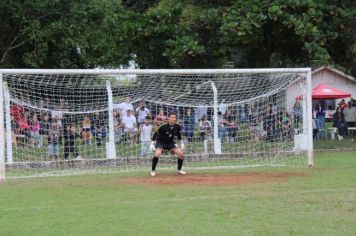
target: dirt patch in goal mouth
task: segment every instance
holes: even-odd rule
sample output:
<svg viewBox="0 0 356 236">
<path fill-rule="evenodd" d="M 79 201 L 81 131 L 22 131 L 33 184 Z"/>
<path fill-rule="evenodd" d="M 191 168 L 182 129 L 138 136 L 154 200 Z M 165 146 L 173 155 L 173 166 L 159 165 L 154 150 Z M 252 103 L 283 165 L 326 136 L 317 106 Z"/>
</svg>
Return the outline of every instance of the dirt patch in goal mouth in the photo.
<svg viewBox="0 0 356 236">
<path fill-rule="evenodd" d="M 135 178 L 129 178 L 125 181 L 129 184 L 139 185 L 160 186 L 173 186 L 186 185 L 199 186 L 236 185 L 254 183 L 258 183 L 287 180 L 289 177 L 294 177 L 292 176 L 303 177 L 307 175 L 304 173 L 278 172 L 270 173 L 248 172 L 246 173 L 240 173 L 218 174 L 189 174 L 185 175 L 171 174 L 158 174 L 154 177 L 149 176 L 145 177 Z"/>
</svg>

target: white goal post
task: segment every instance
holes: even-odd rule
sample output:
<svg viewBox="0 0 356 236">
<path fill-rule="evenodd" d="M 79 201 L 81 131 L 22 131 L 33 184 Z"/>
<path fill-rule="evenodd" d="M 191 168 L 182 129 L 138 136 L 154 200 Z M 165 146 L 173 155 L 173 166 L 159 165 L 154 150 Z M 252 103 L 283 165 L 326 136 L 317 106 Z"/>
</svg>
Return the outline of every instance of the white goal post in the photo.
<svg viewBox="0 0 356 236">
<path fill-rule="evenodd" d="M 5 180 L 5 171 L 8 178 L 59 174 L 74 174 L 95 171 L 112 171 L 136 168 L 148 169 L 152 156 L 147 149 L 148 137 L 170 112 L 176 112 L 182 128 L 183 138 L 186 144 L 187 168 L 240 166 L 295 165 L 313 165 L 311 74 L 311 68 L 269 68 L 267 69 L 166 69 L 144 70 L 68 69 L 0 69 L 0 180 Z M 162 165 L 172 166 L 174 159 L 167 152 L 167 158 L 161 158 Z M 295 109 L 297 102 L 300 107 Z M 147 115 L 149 119 L 145 125 Z"/>
</svg>

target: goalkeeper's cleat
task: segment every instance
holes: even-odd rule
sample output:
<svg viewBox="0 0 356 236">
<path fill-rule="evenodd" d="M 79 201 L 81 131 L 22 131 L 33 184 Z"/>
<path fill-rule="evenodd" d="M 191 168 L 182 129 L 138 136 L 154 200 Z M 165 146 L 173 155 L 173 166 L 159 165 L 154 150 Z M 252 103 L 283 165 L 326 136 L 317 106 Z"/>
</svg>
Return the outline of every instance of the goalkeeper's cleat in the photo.
<svg viewBox="0 0 356 236">
<path fill-rule="evenodd" d="M 177 173 L 181 175 L 186 175 L 186 172 L 182 170 L 178 170 Z"/>
<path fill-rule="evenodd" d="M 155 177 L 156 174 L 155 171 L 151 171 L 150 174 L 152 177 Z"/>
</svg>

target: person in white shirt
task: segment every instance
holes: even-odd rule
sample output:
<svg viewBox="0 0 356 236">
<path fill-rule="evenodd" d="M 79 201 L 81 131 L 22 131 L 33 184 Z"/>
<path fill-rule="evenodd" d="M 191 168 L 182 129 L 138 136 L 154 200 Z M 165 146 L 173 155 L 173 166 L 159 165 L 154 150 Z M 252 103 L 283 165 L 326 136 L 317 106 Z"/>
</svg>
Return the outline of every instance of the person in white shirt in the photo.
<svg viewBox="0 0 356 236">
<path fill-rule="evenodd" d="M 152 129 L 153 127 L 151 123 L 151 119 L 150 116 L 147 116 L 146 115 L 144 124 L 141 125 L 140 129 L 140 133 L 141 151 L 141 157 L 143 157 L 147 155 L 151 155 L 150 145 L 151 143 Z"/>
<path fill-rule="evenodd" d="M 202 120 L 203 120 L 203 118 L 207 116 L 207 109 L 208 111 L 207 107 L 203 106 L 202 107 L 201 105 L 197 107 L 196 111 L 195 115 L 196 113 L 196 121 L 198 122 Z"/>
<path fill-rule="evenodd" d="M 222 113 L 220 114 L 223 116 L 226 114 L 227 108 L 226 104 L 224 104 L 225 100 L 223 99 L 218 108 L 218 111 Z"/>
<path fill-rule="evenodd" d="M 66 111 L 66 104 L 64 99 L 60 99 L 59 102 L 59 104 L 57 108 L 51 111 L 51 117 L 57 121 L 57 128 L 61 130 L 63 125 L 62 122 L 62 121 L 64 118 L 64 111 Z"/>
<path fill-rule="evenodd" d="M 137 117 L 138 119 L 138 123 L 141 124 L 145 123 L 145 120 L 148 115 L 149 117 L 150 111 L 145 105 L 145 102 L 143 101 L 141 101 L 138 108 L 136 110 Z"/>
<path fill-rule="evenodd" d="M 127 143 L 129 144 L 133 144 L 135 140 L 134 141 L 137 132 L 136 117 L 132 114 L 132 110 L 130 109 L 128 110 L 127 111 L 127 115 L 123 117 L 122 118 L 122 124 L 124 128 L 124 132 L 127 137 Z"/>
<path fill-rule="evenodd" d="M 134 111 L 133 105 L 130 102 L 130 98 L 128 97 L 126 97 L 124 102 L 119 103 L 114 105 L 114 109 L 120 114 L 121 119 L 122 119 L 127 115 L 127 111 L 129 110 Z"/>
<path fill-rule="evenodd" d="M 212 129 L 212 125 L 210 121 L 208 120 L 206 116 L 203 116 L 202 120 L 199 123 L 200 133 L 200 137 L 202 141 L 211 138 Z"/>
<path fill-rule="evenodd" d="M 58 110 L 52 110 L 51 115 L 52 119 L 56 120 L 58 129 L 61 129 L 62 128 L 63 112 L 64 111 Z"/>
</svg>

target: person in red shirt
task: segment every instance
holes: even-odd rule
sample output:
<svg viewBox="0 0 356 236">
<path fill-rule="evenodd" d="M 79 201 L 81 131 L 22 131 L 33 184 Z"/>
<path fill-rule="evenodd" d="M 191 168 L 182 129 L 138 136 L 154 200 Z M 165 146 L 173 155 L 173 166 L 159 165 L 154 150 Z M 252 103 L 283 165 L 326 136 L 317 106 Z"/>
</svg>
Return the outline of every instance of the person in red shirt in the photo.
<svg viewBox="0 0 356 236">
<path fill-rule="evenodd" d="M 11 107 L 11 113 L 13 117 L 16 122 L 20 122 L 19 121 L 21 117 L 20 116 L 24 111 L 23 107 L 19 106 L 21 105 L 13 104 Z"/>
<path fill-rule="evenodd" d="M 346 109 L 348 106 L 348 105 L 343 98 L 340 103 L 339 104 L 339 105 L 341 109 L 342 110 Z"/>
</svg>

